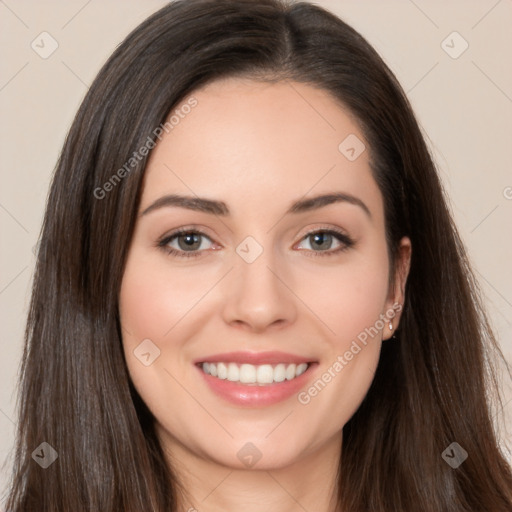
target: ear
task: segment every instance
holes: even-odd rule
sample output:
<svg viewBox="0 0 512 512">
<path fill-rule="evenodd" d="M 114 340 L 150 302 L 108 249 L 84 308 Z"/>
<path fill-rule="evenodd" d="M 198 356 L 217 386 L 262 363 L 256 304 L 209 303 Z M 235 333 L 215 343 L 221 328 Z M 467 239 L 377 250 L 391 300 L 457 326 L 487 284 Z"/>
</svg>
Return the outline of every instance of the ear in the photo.
<svg viewBox="0 0 512 512">
<path fill-rule="evenodd" d="M 411 241 L 408 237 L 404 237 L 400 240 L 397 258 L 395 264 L 395 275 L 390 287 L 390 292 L 386 304 L 386 310 L 384 314 L 386 317 L 386 324 L 383 331 L 383 339 L 389 339 L 394 333 L 398 327 L 403 309 L 404 304 L 406 283 L 410 268 L 412 249 Z"/>
</svg>

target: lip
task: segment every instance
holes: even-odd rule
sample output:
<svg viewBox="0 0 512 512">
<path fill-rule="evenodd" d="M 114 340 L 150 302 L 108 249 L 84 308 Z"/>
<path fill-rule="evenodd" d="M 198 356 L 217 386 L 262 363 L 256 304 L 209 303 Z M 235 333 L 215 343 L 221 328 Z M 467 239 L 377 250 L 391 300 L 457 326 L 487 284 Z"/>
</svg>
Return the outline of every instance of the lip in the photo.
<svg viewBox="0 0 512 512">
<path fill-rule="evenodd" d="M 239 352 L 218 354 L 199 359 L 193 363 L 211 391 L 219 397 L 235 405 L 255 408 L 269 406 L 284 401 L 297 394 L 313 377 L 314 369 L 318 366 L 318 362 L 301 356 L 280 352 L 263 352 L 259 353 Z M 309 363 L 308 369 L 302 374 L 292 380 L 269 384 L 263 386 L 243 384 L 222 379 L 204 373 L 201 367 L 202 362 L 248 363 L 253 365 L 287 363 Z"/>
<path fill-rule="evenodd" d="M 217 363 L 219 362 L 244 364 L 244 363 L 256 365 L 269 364 L 276 364 L 283 363 L 296 364 L 316 362 L 312 359 L 288 353 L 278 351 L 260 352 L 255 352 L 240 351 L 236 352 L 222 353 L 203 357 L 194 361 L 195 365 L 205 362 L 212 362 Z"/>
</svg>

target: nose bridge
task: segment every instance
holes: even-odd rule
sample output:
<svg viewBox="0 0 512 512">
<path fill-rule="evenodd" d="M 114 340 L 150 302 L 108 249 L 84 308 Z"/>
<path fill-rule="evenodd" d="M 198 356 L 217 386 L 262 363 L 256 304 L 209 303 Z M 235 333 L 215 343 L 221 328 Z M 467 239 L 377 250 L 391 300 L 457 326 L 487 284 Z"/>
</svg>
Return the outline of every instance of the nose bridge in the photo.
<svg viewBox="0 0 512 512">
<path fill-rule="evenodd" d="M 260 243 L 257 239 L 249 235 L 236 246 L 235 270 L 232 274 L 224 310 L 225 320 L 229 323 L 241 323 L 255 330 L 261 330 L 273 324 L 281 324 L 291 322 L 295 319 L 296 311 L 294 296 L 284 283 L 286 282 L 286 276 L 280 275 L 283 267 L 271 245 L 271 236 L 265 237 L 264 243 Z"/>
</svg>

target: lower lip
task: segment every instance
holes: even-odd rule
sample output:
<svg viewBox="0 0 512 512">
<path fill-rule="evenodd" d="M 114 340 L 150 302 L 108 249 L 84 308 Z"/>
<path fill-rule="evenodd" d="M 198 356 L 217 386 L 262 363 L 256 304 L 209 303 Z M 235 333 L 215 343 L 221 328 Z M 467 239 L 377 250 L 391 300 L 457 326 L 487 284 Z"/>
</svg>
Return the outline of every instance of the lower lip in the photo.
<svg viewBox="0 0 512 512">
<path fill-rule="evenodd" d="M 222 398 L 234 404 L 253 407 L 266 406 L 278 403 L 285 400 L 298 393 L 305 385 L 311 376 L 313 370 L 317 363 L 310 363 L 307 370 L 299 376 L 291 380 L 287 380 L 277 383 L 262 385 L 248 385 L 217 378 L 205 373 L 199 366 L 195 366 L 201 374 L 212 391 Z"/>
</svg>

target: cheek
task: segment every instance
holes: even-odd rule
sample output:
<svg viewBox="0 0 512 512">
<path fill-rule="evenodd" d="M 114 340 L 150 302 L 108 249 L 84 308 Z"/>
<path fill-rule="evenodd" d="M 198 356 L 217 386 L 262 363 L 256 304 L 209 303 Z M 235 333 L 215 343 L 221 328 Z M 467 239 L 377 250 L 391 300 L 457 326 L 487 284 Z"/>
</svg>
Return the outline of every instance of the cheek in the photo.
<svg viewBox="0 0 512 512">
<path fill-rule="evenodd" d="M 180 388 L 169 375 L 169 371 L 181 380 L 190 378 L 190 347 L 195 345 L 189 341 L 196 336 L 203 323 L 197 321 L 197 316 L 206 301 L 202 300 L 218 279 L 217 268 L 195 266 L 173 267 L 163 255 L 148 254 L 144 248 L 134 247 L 129 254 L 122 281 L 119 300 L 119 309 L 124 353 L 129 373 L 136 388 L 154 414 L 160 405 L 160 397 L 172 395 L 174 403 L 184 408 L 186 402 L 180 402 L 183 398 Z M 158 355 L 149 366 L 145 366 L 137 356 L 146 352 L 147 340 L 157 346 L 149 345 L 150 351 Z M 144 341 L 146 345 L 140 345 Z"/>
<path fill-rule="evenodd" d="M 305 302 L 324 324 L 330 333 L 329 337 L 337 345 L 336 349 L 341 350 L 362 332 L 375 325 L 384 309 L 388 293 L 388 281 L 387 258 L 355 258 L 339 265 L 326 268 L 313 268 L 307 273 L 301 272 L 299 297 L 305 297 Z M 382 326 L 379 321 L 380 331 Z"/>
<path fill-rule="evenodd" d="M 177 410 L 187 410 L 190 400 L 173 377 L 181 381 L 188 379 L 187 368 L 183 366 L 185 373 L 178 375 L 176 368 L 182 368 L 179 361 L 182 357 L 182 348 L 188 338 L 193 332 L 186 321 L 187 315 L 205 292 L 206 283 L 199 278 L 190 279 L 190 270 L 178 270 L 170 271 L 165 258 L 148 258 L 143 251 L 136 248 L 129 255 L 122 281 L 119 300 L 119 310 L 122 329 L 122 342 L 129 374 L 136 389 L 156 418 L 168 418 L 168 397 L 173 396 L 172 405 Z M 150 363 L 146 366 L 139 357 L 146 352 L 150 352 Z M 144 350 L 139 349 L 144 339 Z M 154 345 L 148 344 L 149 339 Z"/>
<path fill-rule="evenodd" d="M 170 268 L 165 259 L 146 258 L 135 251 L 128 261 L 123 278 L 120 296 L 120 312 L 121 322 L 125 329 L 135 337 L 143 339 L 148 338 L 162 342 L 171 329 L 182 320 L 208 289 L 208 284 L 211 280 L 198 269 L 175 269 L 170 273 Z"/>
<path fill-rule="evenodd" d="M 388 263 L 385 243 L 376 242 L 371 250 L 362 251 L 355 257 L 348 258 L 338 265 L 321 269 L 311 266 L 301 272 L 301 289 L 298 293 L 322 322 L 324 333 L 319 347 L 320 364 L 315 380 L 297 397 L 310 413 L 329 418 L 325 426 L 330 433 L 334 433 L 354 414 L 370 387 L 379 359 L 384 323 L 381 318 L 388 294 Z"/>
<path fill-rule="evenodd" d="M 382 336 L 382 322 L 379 318 L 386 297 L 387 283 L 379 273 L 370 271 L 365 274 L 337 272 L 337 278 L 325 279 L 324 294 L 314 294 L 322 321 L 328 326 L 319 349 L 320 363 L 315 376 L 310 385 L 301 391 L 297 398 L 305 414 L 324 419 L 321 439 L 334 435 L 344 426 L 358 409 L 372 383 L 379 360 Z"/>
</svg>

